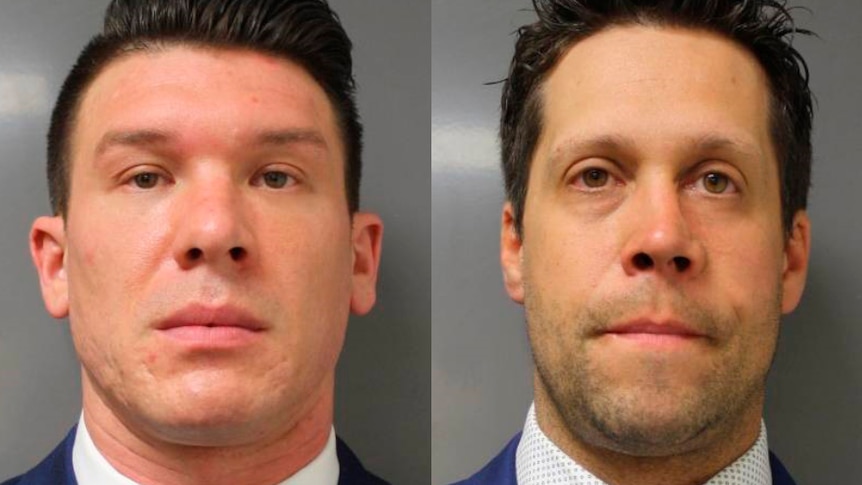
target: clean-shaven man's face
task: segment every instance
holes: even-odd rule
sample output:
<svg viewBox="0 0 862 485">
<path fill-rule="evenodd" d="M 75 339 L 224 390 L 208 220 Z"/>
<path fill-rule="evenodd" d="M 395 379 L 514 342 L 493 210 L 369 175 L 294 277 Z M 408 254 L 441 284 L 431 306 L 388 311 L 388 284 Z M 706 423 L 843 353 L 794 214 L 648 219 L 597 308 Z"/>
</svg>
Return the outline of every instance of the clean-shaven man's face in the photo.
<svg viewBox="0 0 862 485">
<path fill-rule="evenodd" d="M 73 341 L 82 364 L 85 406 L 111 410 L 126 426 L 167 441 L 195 445 L 238 445 L 269 439 L 285 432 L 316 407 L 330 407 L 334 370 L 350 312 L 365 313 L 373 304 L 381 225 L 374 215 L 348 213 L 344 175 L 344 148 L 333 109 L 323 89 L 296 63 L 248 51 L 174 47 L 130 54 L 109 64 L 86 92 L 78 111 L 71 143 L 70 195 L 67 218 L 40 218 L 31 237 L 48 310 L 57 317 L 69 316 Z"/>
<path fill-rule="evenodd" d="M 786 241 L 782 225 L 778 163 L 770 134 L 770 95 L 766 76 L 755 59 L 742 48 L 716 34 L 680 29 L 628 26 L 610 28 L 573 45 L 543 83 L 543 127 L 532 159 L 521 236 L 515 232 L 510 205 L 504 209 L 502 240 L 504 274 L 510 296 L 525 305 L 529 335 L 537 368 L 537 393 L 550 401 L 571 433 L 584 443 L 633 455 L 658 456 L 689 451 L 735 431 L 741 421 L 758 423 L 766 375 L 775 350 L 780 315 L 796 307 L 803 289 L 808 253 L 808 219 L 799 211 Z"/>
</svg>

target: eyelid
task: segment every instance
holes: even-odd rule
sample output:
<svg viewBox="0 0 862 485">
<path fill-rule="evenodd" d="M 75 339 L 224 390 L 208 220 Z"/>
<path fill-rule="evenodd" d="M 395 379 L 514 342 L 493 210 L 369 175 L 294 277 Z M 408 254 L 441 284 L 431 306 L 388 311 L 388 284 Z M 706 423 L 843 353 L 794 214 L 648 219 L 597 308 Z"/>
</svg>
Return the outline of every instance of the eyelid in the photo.
<svg viewBox="0 0 862 485">
<path fill-rule="evenodd" d="M 121 172 L 117 177 L 121 185 L 132 185 L 135 178 L 139 175 L 149 173 L 155 174 L 160 179 L 157 182 L 156 186 L 166 183 L 172 183 L 173 179 L 168 171 L 156 165 L 140 164 L 142 165 L 136 165 Z"/>
<path fill-rule="evenodd" d="M 742 193 L 741 185 L 736 178 L 726 170 L 714 168 L 706 168 L 706 169 L 698 171 L 692 181 L 685 185 L 692 190 L 696 190 L 710 196 L 717 197 L 727 196 Z M 710 192 L 704 185 L 704 178 L 710 174 L 717 174 L 727 178 L 728 187 L 725 191 L 718 193 Z"/>
<path fill-rule="evenodd" d="M 277 172 L 284 173 L 289 179 L 288 181 L 282 189 L 297 185 L 303 182 L 303 175 L 301 171 L 289 165 L 283 164 L 270 164 L 261 168 L 255 172 L 251 179 L 251 184 L 254 186 L 265 186 L 263 179 L 266 173 Z"/>
<path fill-rule="evenodd" d="M 610 184 L 619 185 L 625 180 L 625 175 L 617 162 L 606 158 L 598 157 L 590 157 L 577 162 L 571 165 L 567 171 L 564 180 L 567 186 L 575 185 L 576 182 L 583 182 L 582 178 L 585 173 L 591 170 L 601 170 L 607 173 L 609 179 L 607 185 L 600 187 L 593 187 L 583 186 L 581 190 L 590 191 L 595 191 L 602 190 Z"/>
</svg>

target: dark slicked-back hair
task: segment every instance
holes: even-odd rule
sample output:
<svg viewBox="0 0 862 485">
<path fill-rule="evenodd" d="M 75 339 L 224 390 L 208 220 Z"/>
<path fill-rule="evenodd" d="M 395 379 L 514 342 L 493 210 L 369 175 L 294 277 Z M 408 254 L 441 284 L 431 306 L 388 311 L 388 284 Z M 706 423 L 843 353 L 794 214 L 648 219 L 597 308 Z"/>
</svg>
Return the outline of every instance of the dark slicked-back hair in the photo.
<svg viewBox="0 0 862 485">
<path fill-rule="evenodd" d="M 333 106 L 345 149 L 345 175 L 348 209 L 352 213 L 358 209 L 361 168 L 362 127 L 357 114 L 351 54 L 352 46 L 336 15 L 324 0 L 113 0 L 106 10 L 103 32 L 94 37 L 83 50 L 63 85 L 53 112 L 48 138 L 48 159 L 47 168 L 51 205 L 55 214 L 66 215 L 70 193 L 70 141 L 78 111 L 85 92 L 99 74 L 113 61 L 135 52 L 157 50 L 180 45 L 210 48 L 247 49 L 290 60 L 304 68 L 324 90 Z"/>
<path fill-rule="evenodd" d="M 532 0 L 539 20 L 519 29 L 515 53 L 503 88 L 500 133 L 502 145 L 502 161 L 507 199 L 512 203 L 516 230 L 522 236 L 524 207 L 532 157 L 542 129 L 542 86 L 551 70 L 571 46 L 581 40 L 613 26 L 636 25 L 667 26 L 709 31 L 730 39 L 754 55 L 767 75 L 771 97 L 769 118 L 772 140 L 778 158 L 781 187 L 782 221 L 786 235 L 791 230 L 793 218 L 797 211 L 806 207 L 812 154 L 810 137 L 812 121 L 812 97 L 808 84 L 808 70 L 804 60 L 792 44 L 794 33 L 810 34 L 808 30 L 797 29 L 784 0 Z"/>
</svg>

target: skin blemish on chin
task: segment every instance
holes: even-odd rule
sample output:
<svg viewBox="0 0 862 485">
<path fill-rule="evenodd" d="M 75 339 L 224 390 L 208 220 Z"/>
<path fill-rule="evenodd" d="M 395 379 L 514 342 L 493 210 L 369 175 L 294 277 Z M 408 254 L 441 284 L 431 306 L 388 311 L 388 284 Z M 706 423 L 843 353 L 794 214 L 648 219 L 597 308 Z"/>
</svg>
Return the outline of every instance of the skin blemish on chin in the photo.
<svg viewBox="0 0 862 485">
<path fill-rule="evenodd" d="M 151 366 L 155 364 L 158 359 L 158 357 L 157 353 L 153 352 L 148 352 L 145 359 L 147 365 Z"/>
</svg>

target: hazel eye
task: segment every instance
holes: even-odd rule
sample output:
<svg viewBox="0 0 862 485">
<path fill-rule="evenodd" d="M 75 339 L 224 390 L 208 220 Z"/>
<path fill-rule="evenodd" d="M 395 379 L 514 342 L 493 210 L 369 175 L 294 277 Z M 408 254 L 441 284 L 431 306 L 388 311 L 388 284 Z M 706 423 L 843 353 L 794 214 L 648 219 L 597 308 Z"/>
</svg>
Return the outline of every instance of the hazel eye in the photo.
<svg viewBox="0 0 862 485">
<path fill-rule="evenodd" d="M 267 171 L 262 176 L 263 183 L 268 187 L 278 189 L 283 188 L 289 184 L 292 180 L 291 176 L 284 172 L 278 171 Z"/>
<path fill-rule="evenodd" d="M 579 177 L 585 186 L 591 188 L 600 188 L 606 186 L 609 180 L 609 175 L 607 171 L 599 168 L 592 168 L 583 172 Z"/>
<path fill-rule="evenodd" d="M 143 172 L 137 174 L 132 178 L 132 182 L 137 188 L 144 189 L 149 189 L 154 188 L 158 183 L 161 176 L 157 174 L 152 172 Z"/>
<path fill-rule="evenodd" d="M 727 175 L 715 172 L 711 172 L 704 175 L 702 179 L 704 188 L 708 192 L 716 194 L 726 193 L 731 183 Z"/>
</svg>

